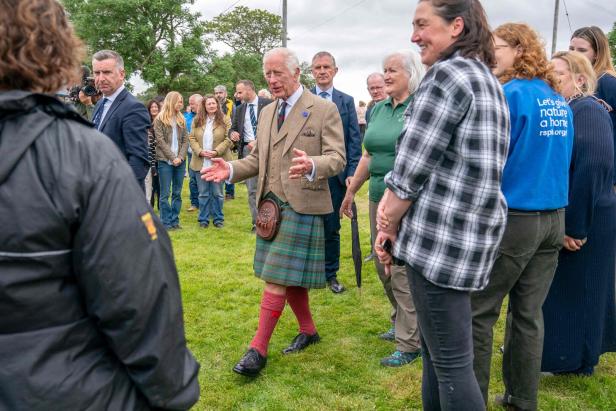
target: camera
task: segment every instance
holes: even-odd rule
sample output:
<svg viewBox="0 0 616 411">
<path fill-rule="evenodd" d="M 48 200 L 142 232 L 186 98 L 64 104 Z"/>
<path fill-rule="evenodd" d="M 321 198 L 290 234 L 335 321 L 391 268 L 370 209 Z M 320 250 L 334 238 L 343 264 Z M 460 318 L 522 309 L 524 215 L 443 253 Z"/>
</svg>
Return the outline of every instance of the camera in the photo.
<svg viewBox="0 0 616 411">
<path fill-rule="evenodd" d="M 91 97 L 97 96 L 99 93 L 95 86 L 94 78 L 90 76 L 90 71 L 88 67 L 84 65 L 82 68 L 82 80 L 81 84 L 71 87 L 69 91 L 69 98 L 74 102 L 79 102 L 79 92 L 82 91 L 86 96 Z"/>
</svg>

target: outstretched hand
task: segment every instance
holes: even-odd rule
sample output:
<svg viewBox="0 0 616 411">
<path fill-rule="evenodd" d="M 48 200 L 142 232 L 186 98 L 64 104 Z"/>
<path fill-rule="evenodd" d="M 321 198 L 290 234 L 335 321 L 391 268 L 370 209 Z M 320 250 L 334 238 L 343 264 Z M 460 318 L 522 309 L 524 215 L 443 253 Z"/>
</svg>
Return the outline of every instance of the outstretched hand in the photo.
<svg viewBox="0 0 616 411">
<path fill-rule="evenodd" d="M 209 167 L 204 167 L 201 171 L 201 178 L 206 181 L 219 183 L 225 181 L 229 178 L 230 174 L 230 166 L 224 159 L 220 158 L 211 158 L 212 165 Z"/>
<path fill-rule="evenodd" d="M 294 148 L 293 151 L 294 157 L 292 160 L 292 165 L 289 169 L 289 179 L 297 179 L 302 177 L 311 173 L 312 171 L 313 164 L 309 156 L 304 151 Z"/>
</svg>

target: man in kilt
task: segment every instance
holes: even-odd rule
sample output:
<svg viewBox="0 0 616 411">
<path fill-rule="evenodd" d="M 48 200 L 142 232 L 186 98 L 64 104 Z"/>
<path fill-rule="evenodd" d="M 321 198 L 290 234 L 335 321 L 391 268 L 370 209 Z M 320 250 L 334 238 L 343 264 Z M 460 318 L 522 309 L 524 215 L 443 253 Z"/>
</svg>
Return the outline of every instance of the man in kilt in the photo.
<svg viewBox="0 0 616 411">
<path fill-rule="evenodd" d="M 335 104 L 312 94 L 299 83 L 300 73 L 299 61 L 295 53 L 285 48 L 276 48 L 267 52 L 263 59 L 264 74 L 270 90 L 277 101 L 265 107 L 259 118 L 256 144 L 251 154 L 242 159 L 228 163 L 221 159 L 212 158 L 212 166 L 201 171 L 207 181 L 224 181 L 237 182 L 258 175 L 257 201 L 270 197 L 281 207 L 281 224 L 277 235 L 270 241 L 257 236 L 254 264 L 255 275 L 265 282 L 257 331 L 244 357 L 232 368 L 238 374 L 255 377 L 266 364 L 268 343 L 287 301 L 299 322 L 299 333 L 282 353 L 287 354 L 297 352 L 320 340 L 309 307 L 308 288 L 325 288 L 324 237 L 323 216 L 333 211 L 327 178 L 337 175 L 346 165 L 342 123 Z"/>
</svg>

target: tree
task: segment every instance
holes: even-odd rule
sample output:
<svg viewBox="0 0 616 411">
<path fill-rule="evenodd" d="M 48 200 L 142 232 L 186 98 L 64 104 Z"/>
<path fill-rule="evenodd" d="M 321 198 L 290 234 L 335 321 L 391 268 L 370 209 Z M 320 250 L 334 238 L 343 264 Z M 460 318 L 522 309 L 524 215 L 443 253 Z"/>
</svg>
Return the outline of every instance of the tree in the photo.
<svg viewBox="0 0 616 411">
<path fill-rule="evenodd" d="M 610 33 L 608 33 L 608 40 L 609 42 L 612 59 L 614 66 L 616 66 L 616 22 L 615 22 L 612 29 Z"/>
<path fill-rule="evenodd" d="M 188 7 L 195 0 L 62 0 L 79 35 L 88 47 L 90 54 L 102 49 L 111 49 L 117 51 L 124 59 L 127 76 L 139 71 L 143 79 L 153 84 L 159 94 L 164 94 L 170 90 L 187 86 L 201 77 L 205 71 L 205 64 L 211 53 L 205 35 L 204 25 L 199 20 L 199 14 L 191 12 Z"/>
<path fill-rule="evenodd" d="M 222 14 L 216 17 L 210 22 L 206 23 L 207 30 L 211 32 L 215 40 L 223 43 L 230 47 L 235 53 L 244 53 L 253 54 L 261 56 L 268 50 L 272 48 L 281 46 L 281 36 L 282 28 L 281 17 L 264 10 L 258 9 L 250 9 L 244 6 L 240 6 L 227 13 Z"/>
</svg>

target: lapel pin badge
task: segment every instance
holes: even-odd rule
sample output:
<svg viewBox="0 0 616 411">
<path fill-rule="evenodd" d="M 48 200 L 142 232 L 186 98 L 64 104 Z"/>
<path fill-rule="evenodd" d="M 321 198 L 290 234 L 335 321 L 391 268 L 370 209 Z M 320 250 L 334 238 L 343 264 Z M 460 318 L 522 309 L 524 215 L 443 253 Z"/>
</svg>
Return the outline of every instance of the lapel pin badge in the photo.
<svg viewBox="0 0 616 411">
<path fill-rule="evenodd" d="M 304 118 L 308 117 L 309 113 L 306 111 L 305 110 L 302 114 L 302 115 Z"/>
</svg>

